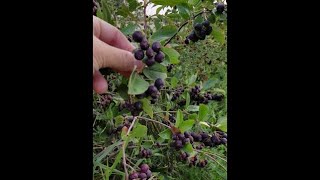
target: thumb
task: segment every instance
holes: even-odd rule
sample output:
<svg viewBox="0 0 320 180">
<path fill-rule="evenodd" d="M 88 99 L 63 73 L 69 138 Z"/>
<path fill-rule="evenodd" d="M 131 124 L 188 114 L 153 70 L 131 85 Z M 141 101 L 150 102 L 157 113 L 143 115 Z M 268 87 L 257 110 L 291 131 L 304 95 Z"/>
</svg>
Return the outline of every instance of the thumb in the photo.
<svg viewBox="0 0 320 180">
<path fill-rule="evenodd" d="M 105 43 L 100 40 L 94 36 L 93 39 L 93 52 L 94 68 L 94 72 L 100 69 L 101 68 L 105 68 L 107 67 L 115 70 L 121 73 L 121 74 L 125 74 L 132 71 L 135 65 L 137 66 L 137 71 L 142 71 L 144 64 L 140 61 L 136 60 L 132 52 L 116 48 Z"/>
</svg>

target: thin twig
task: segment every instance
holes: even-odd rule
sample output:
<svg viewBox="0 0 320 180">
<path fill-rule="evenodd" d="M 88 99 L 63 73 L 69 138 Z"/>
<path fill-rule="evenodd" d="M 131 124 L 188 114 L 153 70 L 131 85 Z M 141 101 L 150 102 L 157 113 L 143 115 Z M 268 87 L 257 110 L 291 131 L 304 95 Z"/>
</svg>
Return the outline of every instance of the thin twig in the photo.
<svg viewBox="0 0 320 180">
<path fill-rule="evenodd" d="M 147 4 L 148 4 L 147 0 L 144 0 L 144 10 L 143 8 L 144 16 L 144 29 L 146 35 L 147 33 L 147 23 L 146 12 Z"/>
<path fill-rule="evenodd" d="M 128 172 L 126 166 L 127 166 L 126 162 L 125 149 L 126 143 L 123 143 L 122 148 L 123 154 L 123 158 L 122 156 L 123 160 L 123 164 L 125 172 L 125 179 L 128 180 L 129 174 L 128 176 Z M 127 132 L 126 136 L 128 136 L 131 130 L 132 129 L 137 118 L 135 116 Z"/>
<path fill-rule="evenodd" d="M 168 128 L 172 128 L 171 127 L 165 124 L 155 120 L 143 117 L 139 116 L 137 116 L 137 118 L 150 121 L 155 122 L 164 126 Z"/>
</svg>

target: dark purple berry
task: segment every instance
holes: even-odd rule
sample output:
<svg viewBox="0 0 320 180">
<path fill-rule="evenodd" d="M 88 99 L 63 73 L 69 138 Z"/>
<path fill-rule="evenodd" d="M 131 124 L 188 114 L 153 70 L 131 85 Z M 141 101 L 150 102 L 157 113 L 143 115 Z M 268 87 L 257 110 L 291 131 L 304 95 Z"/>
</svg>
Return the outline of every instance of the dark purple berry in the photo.
<svg viewBox="0 0 320 180">
<path fill-rule="evenodd" d="M 210 25 L 210 21 L 207 20 L 203 22 L 202 25 L 206 27 L 209 27 Z"/>
<path fill-rule="evenodd" d="M 186 144 L 190 142 L 190 139 L 189 138 L 185 138 L 184 140 L 183 138 L 183 144 Z"/>
<path fill-rule="evenodd" d="M 185 39 L 184 43 L 185 41 L 185 44 L 189 44 L 189 39 Z"/>
<path fill-rule="evenodd" d="M 192 31 L 192 32 L 188 37 L 191 41 L 196 42 L 199 40 L 199 39 L 194 31 Z"/>
<path fill-rule="evenodd" d="M 146 179 L 147 178 L 147 174 L 145 173 L 141 173 L 140 172 L 139 177 L 141 180 L 143 179 Z"/>
<path fill-rule="evenodd" d="M 186 137 L 190 137 L 190 133 L 188 132 L 184 132 L 184 136 Z"/>
<path fill-rule="evenodd" d="M 164 56 L 165 56 L 163 52 L 159 51 L 155 56 L 155 61 L 157 61 L 159 63 L 163 62 L 164 58 Z"/>
<path fill-rule="evenodd" d="M 161 78 L 157 78 L 159 79 L 156 79 L 154 84 L 157 88 L 159 90 L 163 88 L 164 84 L 163 80 Z"/>
<path fill-rule="evenodd" d="M 138 60 L 142 60 L 144 57 L 144 51 L 140 49 L 138 50 L 136 50 L 134 54 L 134 57 Z"/>
<path fill-rule="evenodd" d="M 132 37 L 135 42 L 141 42 L 143 40 L 144 36 L 142 32 L 140 31 L 135 31 L 132 36 Z"/>
<path fill-rule="evenodd" d="M 223 144 L 227 144 L 227 139 L 225 138 L 221 138 L 221 143 Z"/>
<path fill-rule="evenodd" d="M 161 44 L 158 42 L 154 42 L 152 45 L 152 50 L 157 53 L 159 52 L 161 48 Z"/>
<path fill-rule="evenodd" d="M 152 176 L 152 172 L 149 170 L 146 172 L 147 178 L 150 178 Z"/>
<path fill-rule="evenodd" d="M 149 166 L 146 164 L 142 164 L 140 167 L 140 171 L 143 173 L 145 173 L 149 170 Z"/>
<path fill-rule="evenodd" d="M 224 10 L 225 7 L 224 4 L 220 3 L 218 3 L 217 7 L 216 5 L 216 10 L 218 14 L 222 14 Z"/>
<path fill-rule="evenodd" d="M 152 151 L 149 149 L 146 151 L 148 156 L 151 156 L 152 155 Z"/>
<path fill-rule="evenodd" d="M 173 133 L 172 138 L 173 140 L 177 140 L 178 139 L 176 135 L 174 134 Z"/>
<path fill-rule="evenodd" d="M 214 29 L 210 26 L 206 29 L 205 33 L 206 31 L 206 35 L 210 35 L 213 30 Z"/>
<path fill-rule="evenodd" d="M 146 56 L 150 58 L 154 56 L 154 50 L 153 52 L 152 48 L 149 47 L 146 51 Z"/>
<path fill-rule="evenodd" d="M 209 137 L 209 135 L 205 133 L 201 133 L 200 135 L 202 136 L 202 139 L 205 139 Z"/>
<path fill-rule="evenodd" d="M 152 95 L 157 95 L 158 91 L 159 90 L 155 87 L 157 86 L 151 85 L 148 87 L 147 94 L 151 96 Z"/>
<path fill-rule="evenodd" d="M 140 42 L 140 48 L 143 50 L 147 50 L 149 48 L 149 44 L 146 38 L 142 38 L 144 39 Z"/>
<path fill-rule="evenodd" d="M 152 58 L 148 58 L 145 62 L 146 65 L 151 66 L 154 64 L 155 64 L 155 62 L 154 57 L 150 57 Z"/>
<path fill-rule="evenodd" d="M 202 24 L 198 23 L 194 26 L 194 28 L 196 31 L 200 31 L 202 28 Z"/>
<path fill-rule="evenodd" d="M 139 176 L 140 175 L 136 172 L 134 172 L 130 174 L 129 177 L 130 180 L 137 179 Z"/>
<path fill-rule="evenodd" d="M 142 110 L 142 106 L 143 106 L 142 102 L 138 101 L 134 103 L 134 106 L 135 110 L 140 111 Z"/>
<path fill-rule="evenodd" d="M 176 149 L 181 149 L 183 146 L 182 141 L 180 140 L 176 140 L 175 145 Z"/>
<path fill-rule="evenodd" d="M 178 134 L 177 137 L 181 140 L 185 139 L 185 138 L 184 134 Z"/>
</svg>

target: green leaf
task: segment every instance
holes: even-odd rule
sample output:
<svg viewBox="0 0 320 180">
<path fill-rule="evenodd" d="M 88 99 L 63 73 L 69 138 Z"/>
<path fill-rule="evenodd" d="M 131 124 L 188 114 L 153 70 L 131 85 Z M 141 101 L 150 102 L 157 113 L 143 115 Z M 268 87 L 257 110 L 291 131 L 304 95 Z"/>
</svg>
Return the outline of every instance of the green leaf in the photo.
<svg viewBox="0 0 320 180">
<path fill-rule="evenodd" d="M 179 128 L 182 134 L 183 132 L 184 134 L 184 132 L 189 130 L 192 129 L 193 126 L 195 122 L 194 120 L 185 120 L 187 121 L 183 121 L 180 125 Z"/>
<path fill-rule="evenodd" d="M 148 88 L 149 87 L 149 83 L 144 80 L 143 78 L 138 75 L 138 74 L 134 69 L 129 79 L 128 88 L 128 94 L 133 95 L 141 94 L 145 92 Z"/>
<path fill-rule="evenodd" d="M 146 68 L 143 69 L 143 74 L 147 77 L 153 80 L 156 80 L 158 78 L 164 79 L 163 80 L 167 78 L 166 67 L 158 63 L 155 63 L 153 66 Z"/>
<path fill-rule="evenodd" d="M 93 158 L 96 163 L 100 162 L 108 155 L 112 152 L 115 147 L 120 145 L 122 142 L 123 141 L 120 141 L 116 142 L 112 144 L 106 148 L 98 154 Z"/>
<path fill-rule="evenodd" d="M 180 14 L 182 18 L 187 19 L 189 19 L 190 15 L 190 6 L 189 8 L 188 4 L 184 3 L 180 5 L 177 5 L 177 10 L 178 8 L 179 14 Z"/>
<path fill-rule="evenodd" d="M 174 88 L 176 87 L 178 83 L 178 79 L 176 77 L 172 77 L 171 80 L 171 87 Z"/>
<path fill-rule="evenodd" d="M 206 81 L 203 85 L 203 86 L 202 90 L 206 91 L 207 90 L 215 86 L 215 85 L 218 81 L 214 79 L 210 79 Z"/>
<path fill-rule="evenodd" d="M 160 14 L 159 13 L 163 8 L 163 6 L 159 6 L 156 11 L 156 14 Z M 155 20 L 160 20 L 158 19 L 157 19 Z M 156 29 L 158 29 L 157 27 Z"/>
<path fill-rule="evenodd" d="M 188 80 L 188 84 L 189 86 L 193 84 L 196 80 L 197 78 L 197 74 L 195 74 L 191 76 Z"/>
<path fill-rule="evenodd" d="M 151 2 L 157 5 L 161 5 L 174 6 L 178 4 L 180 4 L 188 1 L 186 0 L 151 0 Z"/>
<path fill-rule="evenodd" d="M 121 32 L 126 35 L 132 35 L 133 34 L 135 30 L 139 28 L 137 24 L 129 23 L 129 24 L 121 29 Z"/>
<path fill-rule="evenodd" d="M 198 116 L 198 115 L 194 113 L 189 115 L 188 114 L 188 119 L 191 119 L 196 120 Z"/>
<path fill-rule="evenodd" d="M 136 1 L 138 0 L 128 0 L 129 5 L 129 9 L 130 11 L 134 11 L 138 9 L 136 8 L 141 4 Z"/>
<path fill-rule="evenodd" d="M 216 21 L 216 17 L 212 12 L 211 14 L 208 18 L 208 19 L 213 25 Z"/>
<path fill-rule="evenodd" d="M 213 35 L 214 39 L 218 41 L 219 43 L 224 44 L 225 42 L 225 36 L 223 30 L 222 30 L 217 26 L 213 26 L 212 37 Z"/>
<path fill-rule="evenodd" d="M 194 105 L 190 105 L 187 107 L 187 111 L 193 111 L 194 112 L 199 111 L 199 106 Z"/>
<path fill-rule="evenodd" d="M 124 117 L 122 115 L 118 115 L 120 116 L 115 117 L 115 126 L 119 126 L 123 124 L 124 120 Z"/>
<path fill-rule="evenodd" d="M 142 104 L 143 104 L 143 108 L 144 112 L 146 112 L 152 119 L 153 117 L 153 112 L 152 107 L 150 103 L 150 100 L 149 100 L 145 98 L 141 100 Z"/>
<path fill-rule="evenodd" d="M 159 133 L 159 136 L 164 139 L 171 139 L 171 130 L 169 129 L 167 129 Z"/>
<path fill-rule="evenodd" d="M 176 114 L 176 121 L 175 126 L 178 127 L 179 127 L 179 126 L 183 121 L 183 114 L 181 110 L 178 110 Z"/>
<path fill-rule="evenodd" d="M 102 11 L 100 15 L 99 13 L 99 18 L 100 18 L 109 23 L 113 25 L 115 25 L 114 21 L 113 20 L 113 16 L 112 18 L 111 12 L 109 8 L 110 6 L 107 2 L 107 0 L 101 0 L 101 9 Z"/>
<path fill-rule="evenodd" d="M 190 104 L 190 96 L 189 92 L 186 91 L 186 106 L 187 108 Z"/>
<path fill-rule="evenodd" d="M 117 155 L 115 160 L 112 166 L 110 167 L 112 168 L 107 168 L 106 171 L 106 179 L 110 179 L 109 178 L 111 175 L 116 166 L 118 165 L 122 157 L 122 153 L 123 155 L 122 150 L 122 148 Z"/>
<path fill-rule="evenodd" d="M 199 108 L 199 112 L 198 117 L 199 121 L 204 121 L 208 116 L 207 117 L 209 109 L 207 105 L 201 104 L 200 104 Z"/>
<path fill-rule="evenodd" d="M 167 26 L 165 26 L 160 29 L 154 33 L 153 34 L 151 37 L 151 39 L 153 42 L 158 41 L 159 41 L 159 42 L 170 38 L 177 32 L 177 28 L 175 26 L 169 25 Z"/>
<path fill-rule="evenodd" d="M 188 3 L 191 5 L 195 5 L 201 0 L 188 0 Z"/>
<path fill-rule="evenodd" d="M 191 144 L 189 143 L 187 143 L 183 148 L 184 151 L 188 153 L 192 153 L 193 152 L 193 148 Z"/>
<path fill-rule="evenodd" d="M 127 85 L 123 84 L 121 84 L 117 89 L 117 90 L 119 94 L 124 100 L 129 99 L 128 93 L 126 92 L 128 92 L 128 88 Z"/>
<path fill-rule="evenodd" d="M 227 132 L 227 117 L 220 117 L 218 120 L 217 124 L 215 125 L 223 131 Z"/>
<path fill-rule="evenodd" d="M 131 14 L 131 12 L 128 7 L 124 4 L 122 4 L 122 6 L 118 9 L 117 13 L 119 13 L 117 14 L 123 16 L 125 18 Z"/>
<path fill-rule="evenodd" d="M 147 126 L 141 125 L 140 124 L 136 126 L 133 130 L 131 134 L 131 137 L 136 137 L 138 138 L 143 137 L 147 135 L 147 129 L 149 128 L 145 127 Z"/>
<path fill-rule="evenodd" d="M 169 48 L 163 47 L 162 50 L 166 56 L 167 55 L 169 57 L 171 65 L 172 64 L 178 64 L 180 62 L 179 59 L 180 54 L 174 49 L 173 48 Z"/>
</svg>

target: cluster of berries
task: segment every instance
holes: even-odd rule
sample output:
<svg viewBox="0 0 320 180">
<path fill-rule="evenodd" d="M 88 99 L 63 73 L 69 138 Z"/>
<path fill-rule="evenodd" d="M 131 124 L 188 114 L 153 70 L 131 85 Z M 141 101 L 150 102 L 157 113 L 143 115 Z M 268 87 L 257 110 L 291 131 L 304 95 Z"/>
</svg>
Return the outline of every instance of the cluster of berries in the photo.
<svg viewBox="0 0 320 180">
<path fill-rule="evenodd" d="M 150 158 L 152 154 L 152 151 L 149 149 L 142 149 L 140 152 L 141 157 L 146 158 Z"/>
<path fill-rule="evenodd" d="M 141 31 L 136 31 L 132 34 L 132 38 L 135 42 L 140 43 L 140 48 L 135 50 L 134 53 L 134 57 L 138 60 L 142 60 L 145 58 L 145 54 L 147 58 L 144 61 L 145 64 L 149 66 L 152 66 L 156 62 L 160 63 L 163 62 L 165 56 L 163 52 L 161 50 L 161 44 L 158 42 L 153 42 L 152 46 L 150 48 L 150 45 L 147 39 L 143 34 Z"/>
<path fill-rule="evenodd" d="M 140 179 L 141 180 L 145 180 L 149 179 L 152 175 L 152 173 L 147 164 L 143 164 L 140 166 L 140 170 L 137 172 L 132 172 L 129 176 L 129 180 L 136 180 Z"/>
<path fill-rule="evenodd" d="M 210 25 L 210 21 L 207 20 L 201 23 L 197 23 L 194 27 L 193 31 L 186 37 L 185 42 L 187 44 L 189 44 L 189 40 L 191 40 L 193 42 L 197 42 L 199 40 L 204 40 L 208 34 L 209 36 L 213 30 L 212 26 Z"/>
<path fill-rule="evenodd" d="M 208 104 L 209 100 L 222 101 L 222 100 L 224 96 L 221 94 L 212 94 L 209 92 L 208 92 L 203 95 L 200 94 L 200 90 L 201 90 L 199 86 L 194 86 L 196 87 L 192 88 L 190 93 L 191 95 L 190 97 L 194 104 Z"/>
<path fill-rule="evenodd" d="M 135 96 L 139 99 L 143 99 L 142 98 L 150 96 L 152 98 L 151 100 L 151 104 L 154 104 L 157 100 L 160 94 L 160 92 L 159 92 L 164 86 L 164 82 L 161 78 L 157 78 L 159 79 L 156 79 L 154 85 L 150 85 L 146 91 L 147 92 L 145 92 L 141 94 Z"/>
</svg>

